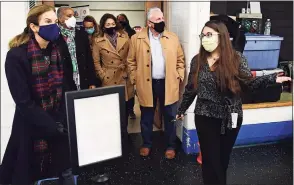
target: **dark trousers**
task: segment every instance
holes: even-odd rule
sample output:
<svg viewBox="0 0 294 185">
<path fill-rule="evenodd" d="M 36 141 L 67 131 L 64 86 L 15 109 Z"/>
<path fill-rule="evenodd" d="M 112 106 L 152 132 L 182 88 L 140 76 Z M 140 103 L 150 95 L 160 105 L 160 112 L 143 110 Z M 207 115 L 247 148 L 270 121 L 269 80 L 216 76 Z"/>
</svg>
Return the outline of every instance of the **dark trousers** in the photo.
<svg viewBox="0 0 294 185">
<path fill-rule="evenodd" d="M 155 111 L 157 99 L 159 97 L 160 107 L 163 113 L 164 118 L 165 140 L 167 147 L 167 149 L 175 149 L 176 132 L 175 123 L 171 122 L 174 118 L 175 119 L 177 108 L 177 102 L 173 104 L 165 106 L 164 107 L 165 97 L 165 80 L 152 80 L 153 100 L 153 107 L 140 107 L 141 111 L 141 132 L 143 140 L 143 147 L 151 148 L 152 146 L 152 137 L 154 118 Z"/>
<path fill-rule="evenodd" d="M 131 115 L 129 114 L 135 111 L 134 110 L 135 98 L 132 98 L 130 99 L 126 102 L 127 106 L 127 116 Z"/>
<path fill-rule="evenodd" d="M 241 126 L 242 122 L 242 118 L 238 118 L 238 124 L 237 128 L 230 129 L 226 129 L 225 135 L 221 135 L 221 126 L 222 120 L 205 116 L 195 115 L 195 120 L 197 132 L 199 140 L 202 157 L 202 172 L 204 184 L 211 185 L 226 185 L 226 174 L 228 167 L 231 152 L 235 142 Z"/>
<path fill-rule="evenodd" d="M 133 98 L 129 99 L 129 100 L 125 102 L 125 118 L 123 123 L 122 124 L 122 128 L 121 126 L 123 137 L 125 137 L 125 135 L 128 135 L 127 129 L 128 125 L 128 122 L 129 118 L 128 120 L 129 115 L 131 112 L 132 110 L 133 112 L 134 102 L 134 98 Z"/>
<path fill-rule="evenodd" d="M 74 176 L 72 173 L 70 158 L 70 150 L 69 145 L 68 134 L 62 133 L 58 133 L 57 129 L 55 133 L 48 133 L 48 130 L 35 126 L 31 127 L 35 129 L 34 130 L 32 137 L 33 140 L 39 140 L 39 138 L 41 138 L 45 140 L 49 143 L 48 147 L 52 153 L 52 159 L 53 165 L 52 163 L 50 167 L 55 170 L 51 172 L 49 168 L 49 174 L 54 174 L 58 173 L 58 184 L 61 185 L 75 185 L 74 180 Z M 35 154 L 36 156 L 41 156 L 46 155 L 41 153 L 38 155 L 36 151 Z M 37 166 L 39 161 L 40 160 L 37 160 Z M 39 173 L 36 170 L 35 174 Z M 46 162 L 43 161 L 45 164 Z M 54 171 L 57 170 L 59 171 Z"/>
</svg>

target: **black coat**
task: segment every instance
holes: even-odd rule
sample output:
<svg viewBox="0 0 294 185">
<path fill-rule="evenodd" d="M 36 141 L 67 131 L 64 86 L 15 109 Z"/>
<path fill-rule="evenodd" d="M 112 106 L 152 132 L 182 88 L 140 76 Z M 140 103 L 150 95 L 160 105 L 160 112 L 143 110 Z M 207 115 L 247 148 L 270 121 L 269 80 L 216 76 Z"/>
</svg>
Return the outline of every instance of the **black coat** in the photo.
<svg viewBox="0 0 294 185">
<path fill-rule="evenodd" d="M 58 175 L 58 172 L 62 171 L 70 166 L 69 155 L 69 144 L 67 134 L 63 134 L 58 131 L 56 121 L 56 117 L 63 118 L 58 120 L 66 124 L 66 117 L 64 113 L 64 97 L 61 104 L 63 108 L 58 112 L 45 112 L 34 99 L 32 84 L 32 67 L 27 55 L 27 43 L 19 47 L 13 48 L 7 53 L 5 65 L 5 69 L 9 88 L 13 99 L 16 105 L 16 108 L 13 122 L 11 135 L 6 149 L 0 170 L 0 184 L 27 185 L 37 180 Z M 40 161 L 36 160 L 40 155 L 33 150 L 34 142 L 39 139 L 44 139 L 48 142 L 49 150 L 47 153 L 52 153 L 52 165 L 50 165 L 49 171 L 44 171 L 40 174 Z"/>
<path fill-rule="evenodd" d="M 100 80 L 96 75 L 94 68 L 94 66 L 92 54 L 87 33 L 83 30 L 80 30 L 76 29 L 75 41 L 76 47 L 76 54 L 79 71 L 80 79 L 80 83 L 81 89 L 88 89 L 90 85 L 94 85 L 98 88 L 101 84 Z M 70 54 L 68 50 L 68 47 L 62 35 L 61 34 L 57 42 L 58 47 L 59 46 L 64 62 L 64 76 L 66 81 L 69 86 L 67 87 L 67 91 L 69 91 L 76 90 L 76 86 L 73 79 L 73 70 L 71 58 Z"/>
</svg>

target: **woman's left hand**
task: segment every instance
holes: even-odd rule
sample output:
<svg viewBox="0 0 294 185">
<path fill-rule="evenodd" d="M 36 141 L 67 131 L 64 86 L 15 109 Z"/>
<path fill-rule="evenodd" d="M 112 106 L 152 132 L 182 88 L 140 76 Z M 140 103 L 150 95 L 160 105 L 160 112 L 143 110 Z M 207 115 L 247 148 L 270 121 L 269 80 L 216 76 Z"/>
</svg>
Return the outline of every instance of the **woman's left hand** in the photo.
<svg viewBox="0 0 294 185">
<path fill-rule="evenodd" d="M 276 79 L 276 83 L 282 83 L 287 81 L 291 81 L 291 78 L 290 77 L 282 76 L 278 76 Z"/>
</svg>

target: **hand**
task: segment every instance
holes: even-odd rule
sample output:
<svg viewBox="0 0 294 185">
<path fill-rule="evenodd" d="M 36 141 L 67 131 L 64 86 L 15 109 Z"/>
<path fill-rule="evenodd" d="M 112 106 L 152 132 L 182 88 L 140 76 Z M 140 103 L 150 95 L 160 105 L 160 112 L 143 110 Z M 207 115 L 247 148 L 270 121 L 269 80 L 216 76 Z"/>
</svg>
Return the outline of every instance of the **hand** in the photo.
<svg viewBox="0 0 294 185">
<path fill-rule="evenodd" d="M 290 77 L 282 76 L 278 76 L 276 79 L 276 83 L 282 83 L 287 81 L 291 81 L 291 78 Z"/>
<path fill-rule="evenodd" d="M 90 84 L 89 89 L 93 89 L 97 87 L 95 85 L 91 85 Z"/>
<path fill-rule="evenodd" d="M 58 133 L 64 136 L 67 136 L 68 135 L 68 131 L 67 128 L 65 128 L 63 124 L 59 123 L 57 123 L 57 129 Z"/>
<path fill-rule="evenodd" d="M 137 97 L 136 85 L 134 85 L 134 93 Z"/>
<path fill-rule="evenodd" d="M 182 115 L 176 115 L 176 120 L 183 120 L 184 116 L 184 114 L 180 114 Z"/>
</svg>

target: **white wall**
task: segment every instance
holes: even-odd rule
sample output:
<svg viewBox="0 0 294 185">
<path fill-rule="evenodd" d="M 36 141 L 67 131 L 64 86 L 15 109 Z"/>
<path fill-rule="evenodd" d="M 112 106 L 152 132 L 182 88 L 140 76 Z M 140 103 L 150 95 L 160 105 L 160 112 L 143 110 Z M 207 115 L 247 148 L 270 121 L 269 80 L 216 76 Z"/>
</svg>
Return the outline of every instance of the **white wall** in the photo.
<svg viewBox="0 0 294 185">
<path fill-rule="evenodd" d="M 7 145 L 8 140 L 10 135 L 14 112 L 15 106 L 9 91 L 5 74 L 4 64 L 6 58 L 6 54 L 8 50 L 8 42 L 16 35 L 22 32 L 25 28 L 26 16 L 28 9 L 28 2 L 1 2 L 1 138 L 0 142 L 1 148 L 1 161 Z"/>
<path fill-rule="evenodd" d="M 199 52 L 200 43 L 199 34 L 200 34 L 205 23 L 209 20 L 210 10 L 210 2 L 208 1 L 206 2 L 170 2 L 169 6 L 170 18 L 170 30 L 176 33 L 179 37 L 185 53 L 186 62 L 188 69 L 191 59 Z"/>
<path fill-rule="evenodd" d="M 91 15 L 95 18 L 99 25 L 99 22 L 101 18 L 105 13 L 109 13 L 114 15 L 115 16 L 119 15 L 121 13 L 125 13 L 128 18 L 132 27 L 137 26 L 144 26 L 145 24 L 145 2 L 141 1 L 142 2 L 85 2 L 81 2 L 83 1 L 77 2 L 57 1 L 56 4 L 67 4 L 72 7 L 77 6 L 89 5 L 90 11 L 90 15 Z"/>
<path fill-rule="evenodd" d="M 199 36 L 201 33 L 202 29 L 205 24 L 209 19 L 210 15 L 210 0 L 205 2 L 170 2 L 168 7 L 169 9 L 169 15 L 170 21 L 169 19 L 170 26 L 169 24 L 169 29 L 177 34 L 179 38 L 183 48 L 185 55 L 186 67 L 188 73 L 190 70 L 190 63 L 192 58 L 199 52 L 200 44 L 200 40 Z M 196 98 L 194 102 L 190 107 L 187 112 L 188 114 L 184 122 L 184 126 L 188 129 L 195 129 L 194 116 L 194 111 L 196 100 Z"/>
</svg>

